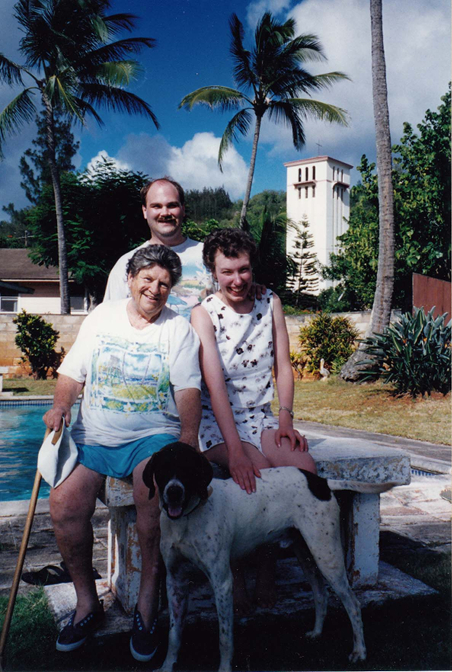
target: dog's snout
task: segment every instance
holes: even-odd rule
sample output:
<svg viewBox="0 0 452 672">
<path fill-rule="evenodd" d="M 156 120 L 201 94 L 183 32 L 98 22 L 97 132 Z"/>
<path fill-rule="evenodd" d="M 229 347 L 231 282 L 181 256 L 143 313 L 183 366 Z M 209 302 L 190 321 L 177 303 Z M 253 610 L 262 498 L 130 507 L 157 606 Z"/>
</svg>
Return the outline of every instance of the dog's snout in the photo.
<svg viewBox="0 0 452 672">
<path fill-rule="evenodd" d="M 179 484 L 172 484 L 166 488 L 165 494 L 168 501 L 182 501 L 184 496 L 184 487 Z"/>
</svg>

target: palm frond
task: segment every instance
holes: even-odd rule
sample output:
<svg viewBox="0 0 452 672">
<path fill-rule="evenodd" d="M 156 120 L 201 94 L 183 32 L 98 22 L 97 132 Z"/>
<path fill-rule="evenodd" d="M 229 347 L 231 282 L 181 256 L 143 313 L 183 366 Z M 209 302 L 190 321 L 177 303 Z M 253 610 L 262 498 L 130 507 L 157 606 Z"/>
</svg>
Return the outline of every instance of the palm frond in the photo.
<svg viewBox="0 0 452 672">
<path fill-rule="evenodd" d="M 149 104 L 136 95 L 123 89 L 98 83 L 94 84 L 88 83 L 83 83 L 80 87 L 81 94 L 82 99 L 92 104 L 95 104 L 100 107 L 102 106 L 109 110 L 125 112 L 129 114 L 139 114 L 145 116 L 150 117 L 156 128 L 159 129 L 160 125 Z"/>
<path fill-rule="evenodd" d="M 230 51 L 235 64 L 233 70 L 234 79 L 238 85 L 246 88 L 251 87 L 255 88 L 257 84 L 256 77 L 250 65 L 250 52 L 244 48 L 243 44 L 244 36 L 244 31 L 243 26 L 236 14 L 232 14 L 229 24 L 232 38 L 231 42 Z"/>
<path fill-rule="evenodd" d="M 224 132 L 220 142 L 218 157 L 218 162 L 221 172 L 222 170 L 222 163 L 224 155 L 232 143 L 233 140 L 237 141 L 239 133 L 244 136 L 248 133 L 252 120 L 252 115 L 249 109 L 246 108 L 239 111 L 229 122 Z"/>
<path fill-rule="evenodd" d="M 0 53 L 0 79 L 7 83 L 8 85 L 19 84 L 24 85 L 22 77 L 22 73 L 27 71 L 23 67 L 12 61 Z"/>
<path fill-rule="evenodd" d="M 143 47 L 151 48 L 155 45 L 155 41 L 151 38 L 144 38 L 138 37 L 136 38 L 130 38 L 119 40 L 90 51 L 87 53 L 82 53 L 78 59 L 74 61 L 74 66 L 82 72 L 87 71 L 91 68 L 106 62 L 112 62 L 121 60 L 133 53 L 139 53 Z"/>
<path fill-rule="evenodd" d="M 301 150 L 304 145 L 306 140 L 303 126 L 302 115 L 300 115 L 296 105 L 292 105 L 293 101 L 275 101 L 270 104 L 268 108 L 269 118 L 277 123 L 283 123 L 291 128 L 292 134 L 292 138 L 294 146 L 297 150 Z"/>
<path fill-rule="evenodd" d="M 308 118 L 312 118 L 333 123 L 337 123 L 344 126 L 348 126 L 348 115 L 347 111 L 336 106 L 311 99 L 292 98 L 282 101 L 273 101 L 269 108 L 269 117 L 278 121 L 281 115 L 286 115 L 286 109 L 291 108 L 300 120 L 304 120 Z"/>
<path fill-rule="evenodd" d="M 34 93 L 32 88 L 27 88 L 20 92 L 4 109 L 0 114 L 0 159 L 3 158 L 1 147 L 7 135 L 17 133 L 25 123 L 30 122 L 36 114 L 36 107 L 31 97 Z"/>
<path fill-rule="evenodd" d="M 58 107 L 66 111 L 68 115 L 76 117 L 81 124 L 84 124 L 84 117 L 83 112 L 78 105 L 77 98 L 73 93 L 71 87 L 66 85 L 67 81 L 56 76 L 52 76 L 47 80 L 45 94 L 48 99 L 54 107 Z"/>
<path fill-rule="evenodd" d="M 110 15 L 102 18 L 107 25 L 111 34 L 117 34 L 122 30 L 126 30 L 130 32 L 133 29 L 138 18 L 137 16 L 129 13 L 119 13 L 114 15 Z"/>
<path fill-rule="evenodd" d="M 192 92 L 184 97 L 179 105 L 179 109 L 184 107 L 190 111 L 195 104 L 203 104 L 212 109 L 220 108 L 221 110 L 226 111 L 233 109 L 237 109 L 244 102 L 252 103 L 242 92 L 228 87 L 214 85 L 203 87 Z"/>
<path fill-rule="evenodd" d="M 142 67 L 137 61 L 131 60 L 126 60 L 118 62 L 103 63 L 95 69 L 93 73 L 88 73 L 92 76 L 84 76 L 83 78 L 86 82 L 95 83 L 101 83 L 116 87 L 124 87 L 137 78 L 142 71 Z"/>
<path fill-rule="evenodd" d="M 312 34 L 302 34 L 282 46 L 280 53 L 281 59 L 293 59 L 298 62 L 327 60 L 323 52 L 323 48 L 317 36 Z"/>
</svg>

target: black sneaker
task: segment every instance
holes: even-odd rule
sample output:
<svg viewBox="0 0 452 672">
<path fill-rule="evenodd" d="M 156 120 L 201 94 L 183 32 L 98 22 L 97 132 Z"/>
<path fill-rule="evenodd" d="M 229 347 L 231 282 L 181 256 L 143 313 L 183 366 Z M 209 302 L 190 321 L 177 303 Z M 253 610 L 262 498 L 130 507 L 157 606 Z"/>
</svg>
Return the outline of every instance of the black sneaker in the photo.
<svg viewBox="0 0 452 672">
<path fill-rule="evenodd" d="M 147 662 L 151 660 L 156 653 L 159 643 L 157 635 L 157 617 L 154 621 L 150 630 L 146 629 L 141 615 L 136 605 L 135 609 L 132 632 L 132 635 L 130 641 L 130 650 L 135 660 L 142 662 Z"/>
<path fill-rule="evenodd" d="M 74 624 L 75 614 L 75 610 L 66 626 L 60 632 L 56 644 L 56 650 L 64 652 L 70 652 L 82 646 L 86 640 L 100 625 L 104 618 L 103 602 L 100 601 L 101 609 L 102 610 L 91 612 L 84 618 L 76 624 Z"/>
</svg>

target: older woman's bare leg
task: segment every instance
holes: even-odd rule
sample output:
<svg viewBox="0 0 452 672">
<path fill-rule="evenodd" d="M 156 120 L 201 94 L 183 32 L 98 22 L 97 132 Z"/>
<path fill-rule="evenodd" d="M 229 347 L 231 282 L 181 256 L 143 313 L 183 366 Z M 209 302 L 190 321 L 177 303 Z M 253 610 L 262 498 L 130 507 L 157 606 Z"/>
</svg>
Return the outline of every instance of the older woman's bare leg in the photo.
<svg viewBox="0 0 452 672">
<path fill-rule="evenodd" d="M 100 610 L 92 568 L 93 534 L 91 520 L 95 508 L 96 498 L 103 481 L 103 476 L 82 465 L 78 464 L 68 478 L 60 485 L 50 493 L 50 512 L 58 547 L 72 579 L 76 593 L 77 600 L 75 624 L 91 612 Z"/>
<path fill-rule="evenodd" d="M 134 470 L 133 475 L 134 499 L 137 512 L 137 530 L 142 559 L 142 564 L 139 593 L 137 606 L 143 619 L 146 628 L 151 628 L 158 610 L 160 562 L 160 514 L 158 493 L 149 501 L 149 488 L 143 483 L 142 473 L 148 461 L 148 457 L 140 463 Z"/>
</svg>

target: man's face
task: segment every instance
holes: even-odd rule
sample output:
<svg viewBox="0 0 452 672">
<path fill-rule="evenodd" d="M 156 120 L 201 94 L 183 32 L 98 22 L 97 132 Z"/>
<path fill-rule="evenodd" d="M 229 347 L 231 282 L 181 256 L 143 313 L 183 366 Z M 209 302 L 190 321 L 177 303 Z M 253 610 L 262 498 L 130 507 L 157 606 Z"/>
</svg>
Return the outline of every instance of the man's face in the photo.
<svg viewBox="0 0 452 672">
<path fill-rule="evenodd" d="M 180 198 L 177 190 L 171 183 L 163 181 L 158 181 L 153 184 L 149 190 L 146 197 L 146 207 L 142 205 L 143 215 L 148 223 L 151 233 L 151 238 L 154 242 L 167 245 L 176 244 L 183 242 L 181 228 L 185 212 L 185 208 L 180 202 Z"/>
</svg>

